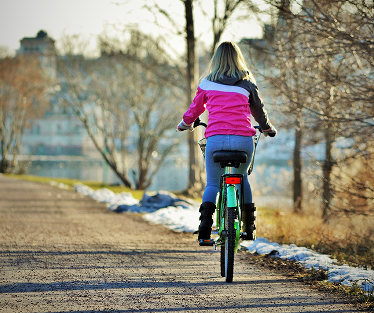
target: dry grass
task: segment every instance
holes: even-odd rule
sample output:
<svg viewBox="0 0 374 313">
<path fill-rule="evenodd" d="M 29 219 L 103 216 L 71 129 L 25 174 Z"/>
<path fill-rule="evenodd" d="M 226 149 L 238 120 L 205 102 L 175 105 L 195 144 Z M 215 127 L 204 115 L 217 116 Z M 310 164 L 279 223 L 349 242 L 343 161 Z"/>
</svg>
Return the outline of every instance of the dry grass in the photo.
<svg viewBox="0 0 374 313">
<path fill-rule="evenodd" d="M 316 214 L 311 211 L 309 214 L 299 215 L 289 211 L 284 211 L 262 208 L 258 208 L 257 235 L 282 244 L 294 244 L 307 247 L 324 254 L 328 254 L 342 263 L 369 268 L 374 268 L 374 220 L 367 217 L 345 218 L 336 219 L 327 224 Z"/>
<path fill-rule="evenodd" d="M 265 208 L 258 208 L 257 235 L 282 244 L 295 244 L 299 246 L 304 246 L 318 252 L 329 255 L 340 263 L 355 266 L 359 266 L 370 269 L 374 269 L 374 219 L 366 217 L 343 218 L 332 220 L 328 225 L 319 217 L 318 210 L 311 211 L 307 214 L 300 215 L 296 214 L 289 210 L 285 211 Z M 357 284 L 348 287 L 333 283 L 327 282 L 327 273 L 323 270 L 307 270 L 295 262 L 276 258 L 269 258 L 265 256 L 258 256 L 268 266 L 292 272 L 301 281 L 312 284 L 321 290 L 338 294 L 362 307 L 363 310 L 374 311 L 374 296 L 373 292 L 368 293 L 363 291 Z"/>
</svg>

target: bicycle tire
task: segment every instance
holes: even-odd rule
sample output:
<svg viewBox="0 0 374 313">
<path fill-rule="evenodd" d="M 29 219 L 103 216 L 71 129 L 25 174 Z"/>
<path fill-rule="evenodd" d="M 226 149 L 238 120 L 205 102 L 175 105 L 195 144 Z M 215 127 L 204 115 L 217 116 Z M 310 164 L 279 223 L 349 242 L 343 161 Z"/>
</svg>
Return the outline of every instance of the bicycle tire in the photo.
<svg viewBox="0 0 374 313">
<path fill-rule="evenodd" d="M 225 254 L 225 274 L 226 282 L 232 282 L 233 280 L 234 261 L 235 245 L 236 231 L 234 226 L 235 220 L 235 208 L 227 207 L 225 214 L 225 228 L 227 232 L 225 239 L 225 246 L 224 250 Z"/>
<path fill-rule="evenodd" d="M 226 273 L 225 275 L 225 245 L 222 245 L 220 249 L 220 260 L 221 276 L 224 277 L 225 277 Z"/>
</svg>

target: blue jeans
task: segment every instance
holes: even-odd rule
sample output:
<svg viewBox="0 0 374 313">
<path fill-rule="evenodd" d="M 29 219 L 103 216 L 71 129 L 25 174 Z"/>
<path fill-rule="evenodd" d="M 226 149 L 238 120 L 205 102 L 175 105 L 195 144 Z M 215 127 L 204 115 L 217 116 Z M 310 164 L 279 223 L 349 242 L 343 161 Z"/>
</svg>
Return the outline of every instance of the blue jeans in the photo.
<svg viewBox="0 0 374 313">
<path fill-rule="evenodd" d="M 213 161 L 213 153 L 218 150 L 235 150 L 244 151 L 247 153 L 248 157 L 247 163 L 241 164 L 239 168 L 233 168 L 233 173 L 239 174 L 243 174 L 244 178 L 243 187 L 244 185 L 244 204 L 252 203 L 252 194 L 250 185 L 248 179 L 248 175 L 247 173 L 253 153 L 254 147 L 253 137 L 230 135 L 216 135 L 207 138 L 205 157 L 207 180 L 203 196 L 203 202 L 211 202 L 216 203 L 216 198 L 219 191 L 220 176 L 224 174 L 224 168 L 221 168 L 219 164 Z"/>
</svg>

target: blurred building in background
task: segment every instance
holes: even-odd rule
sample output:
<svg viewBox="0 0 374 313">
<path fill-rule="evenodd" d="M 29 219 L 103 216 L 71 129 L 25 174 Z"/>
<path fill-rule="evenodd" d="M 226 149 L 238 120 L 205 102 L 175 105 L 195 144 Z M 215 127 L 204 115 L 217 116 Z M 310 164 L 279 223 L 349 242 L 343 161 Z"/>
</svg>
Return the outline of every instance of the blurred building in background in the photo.
<svg viewBox="0 0 374 313">
<path fill-rule="evenodd" d="M 23 141 L 23 152 L 32 156 L 43 155 L 56 156 L 60 155 L 79 156 L 86 156 L 96 158 L 100 157 L 97 152 L 90 139 L 84 130 L 80 122 L 73 116 L 67 112 L 58 104 L 58 100 L 54 96 L 54 89 L 59 87 L 56 85 L 57 73 L 57 53 L 55 47 L 55 40 L 49 37 L 47 33 L 41 30 L 36 37 L 26 37 L 20 40 L 20 48 L 17 52 L 17 55 L 29 55 L 37 57 L 46 75 L 50 80 L 51 88 L 49 88 L 49 107 L 40 118 L 30 120 L 25 131 L 25 135 Z"/>
<path fill-rule="evenodd" d="M 57 60 L 58 56 L 55 47 L 55 40 L 49 37 L 47 33 L 41 30 L 35 37 L 26 37 L 20 40 L 20 48 L 15 55 L 23 55 L 36 56 L 38 59 L 51 86 L 48 89 L 49 107 L 40 117 L 31 119 L 28 122 L 24 133 L 22 150 L 20 160 L 24 160 L 28 167 L 26 170 L 29 174 L 42 176 L 74 178 L 85 180 L 112 181 L 115 179 L 109 169 L 105 166 L 101 156 L 97 151 L 86 131 L 84 129 L 81 122 L 74 116 L 68 112 L 59 104 L 55 94 L 59 89 L 57 82 L 58 75 L 57 66 Z"/>
<path fill-rule="evenodd" d="M 55 47 L 55 40 L 49 37 L 47 33 L 40 29 L 36 37 L 25 37 L 20 40 L 20 48 L 15 55 L 28 55 L 37 56 L 40 63 L 47 77 L 53 80 L 57 78 L 57 55 Z"/>
</svg>

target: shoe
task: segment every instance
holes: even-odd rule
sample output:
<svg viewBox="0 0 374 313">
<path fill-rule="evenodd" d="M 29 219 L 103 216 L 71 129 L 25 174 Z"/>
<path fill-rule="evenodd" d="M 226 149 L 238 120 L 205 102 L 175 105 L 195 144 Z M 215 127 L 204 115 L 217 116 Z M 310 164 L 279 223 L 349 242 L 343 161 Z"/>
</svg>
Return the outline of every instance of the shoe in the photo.
<svg viewBox="0 0 374 313">
<path fill-rule="evenodd" d="M 253 202 L 249 204 L 244 204 L 244 206 L 242 210 L 242 221 L 243 223 L 241 237 L 244 240 L 255 240 L 256 238 L 256 228 L 255 224 L 256 216 L 256 208 Z"/>
<path fill-rule="evenodd" d="M 205 202 L 203 203 L 202 203 L 199 210 L 201 214 L 200 217 L 200 222 L 198 234 L 199 245 L 206 245 L 205 243 L 209 242 L 213 239 L 210 238 L 212 229 L 213 219 L 212 217 L 214 212 L 215 212 L 216 206 L 214 203 L 210 202 Z"/>
</svg>

